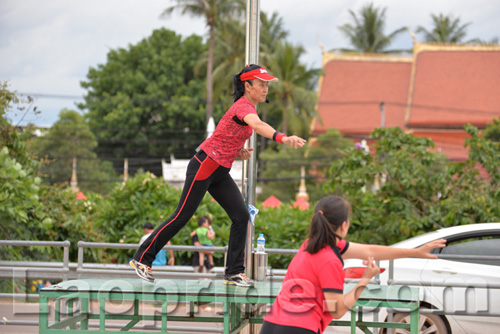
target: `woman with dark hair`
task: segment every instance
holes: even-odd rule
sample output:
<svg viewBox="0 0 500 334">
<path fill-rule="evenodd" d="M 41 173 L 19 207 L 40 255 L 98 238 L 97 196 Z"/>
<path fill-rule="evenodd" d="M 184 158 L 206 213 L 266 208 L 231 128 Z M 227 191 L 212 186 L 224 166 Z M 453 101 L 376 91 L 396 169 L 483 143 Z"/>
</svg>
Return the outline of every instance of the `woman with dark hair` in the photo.
<svg viewBox="0 0 500 334">
<path fill-rule="evenodd" d="M 316 334 L 324 331 L 333 318 L 338 319 L 354 306 L 360 295 L 370 280 L 380 270 L 373 261 L 412 257 L 433 259 L 437 257 L 429 253 L 432 249 L 444 247 L 446 241 L 442 239 L 431 242 L 415 249 L 406 249 L 375 245 L 354 243 L 345 241 L 349 226 L 350 205 L 340 197 L 334 196 L 327 196 L 320 200 L 315 208 L 310 227 L 309 237 L 301 246 L 289 265 L 280 291 L 269 313 L 265 317 L 260 334 Z M 343 290 L 344 282 L 343 259 L 364 259 L 367 267 L 361 279 L 354 289 L 344 295 Z"/>
<path fill-rule="evenodd" d="M 233 162 L 237 157 L 243 160 L 249 159 L 253 149 L 242 148 L 254 131 L 258 134 L 294 148 L 303 147 L 305 140 L 296 136 L 288 136 L 277 131 L 259 118 L 256 109 L 257 103 L 266 102 L 269 82 L 274 82 L 279 80 L 272 76 L 263 68 L 257 65 L 247 65 L 242 71 L 233 77 L 233 93 L 234 103 L 220 120 L 212 136 L 206 139 L 199 147 L 188 165 L 184 187 L 177 207 L 173 214 L 162 223 L 139 248 L 130 264 L 135 269 L 138 276 L 150 282 L 154 281 L 151 269 L 151 264 L 157 254 L 163 247 L 192 217 L 207 191 L 224 208 L 232 222 L 230 233 L 227 258 L 227 266 L 224 277 L 224 283 L 242 286 L 253 286 L 254 282 L 245 275 L 244 260 L 244 251 L 249 213 L 239 189 L 229 173 Z"/>
</svg>

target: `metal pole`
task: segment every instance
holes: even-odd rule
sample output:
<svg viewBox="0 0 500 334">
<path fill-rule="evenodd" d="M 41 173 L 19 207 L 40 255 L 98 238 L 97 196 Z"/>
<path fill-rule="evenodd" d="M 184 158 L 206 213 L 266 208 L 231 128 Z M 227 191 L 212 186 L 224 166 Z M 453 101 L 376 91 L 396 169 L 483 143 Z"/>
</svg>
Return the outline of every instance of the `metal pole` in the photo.
<svg viewBox="0 0 500 334">
<path fill-rule="evenodd" d="M 259 23 L 260 13 L 259 0 L 247 0 L 246 27 L 246 45 L 245 64 L 257 64 L 259 57 Z M 256 181 L 256 153 L 255 150 L 250 159 L 243 162 L 242 189 L 244 198 L 247 205 L 255 205 L 256 193 L 255 195 Z M 253 257 L 254 231 L 254 223 L 250 221 L 248 225 L 245 252 L 245 266 L 247 276 L 253 278 Z M 245 148 L 256 148 L 256 135 L 255 131 L 245 145 Z"/>
<path fill-rule="evenodd" d="M 382 102 L 380 103 L 381 117 L 381 128 L 385 128 L 385 106 L 384 102 Z"/>
<path fill-rule="evenodd" d="M 70 270 L 69 267 L 69 248 L 71 244 L 68 240 L 65 240 L 64 242 L 63 257 L 63 281 L 67 281 L 68 279 L 68 275 Z"/>
</svg>

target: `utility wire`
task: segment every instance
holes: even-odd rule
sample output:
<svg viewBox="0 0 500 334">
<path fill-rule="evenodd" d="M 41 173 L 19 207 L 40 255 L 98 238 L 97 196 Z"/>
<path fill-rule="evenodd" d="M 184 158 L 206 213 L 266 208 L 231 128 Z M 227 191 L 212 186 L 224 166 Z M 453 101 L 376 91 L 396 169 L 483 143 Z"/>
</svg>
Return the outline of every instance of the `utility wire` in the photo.
<svg viewBox="0 0 500 334">
<path fill-rule="evenodd" d="M 465 113 L 494 114 L 500 114 L 500 110 L 486 110 L 476 109 L 456 108 L 452 108 L 433 105 L 415 104 L 411 104 L 410 107 L 415 108 Z M 186 104 L 204 104 L 207 102 L 202 99 L 188 101 L 166 98 L 162 99 L 140 98 L 128 98 L 132 102 L 139 102 L 147 104 L 155 104 L 167 102 Z M 336 105 L 340 106 L 351 105 L 373 105 L 379 107 L 381 100 L 372 100 L 370 101 L 322 101 L 315 103 L 318 105 Z M 83 96 L 57 94 L 21 93 L 19 94 L 41 98 L 64 99 L 84 99 Z M 395 101 L 383 101 L 385 105 L 390 105 L 404 107 L 409 107 L 408 103 Z M 294 105 L 303 105 L 312 104 L 309 101 L 294 101 Z M 91 97 L 91 99 L 105 100 L 115 98 L 113 97 Z M 233 103 L 229 100 L 227 101 L 219 101 L 218 104 L 229 104 Z"/>
</svg>

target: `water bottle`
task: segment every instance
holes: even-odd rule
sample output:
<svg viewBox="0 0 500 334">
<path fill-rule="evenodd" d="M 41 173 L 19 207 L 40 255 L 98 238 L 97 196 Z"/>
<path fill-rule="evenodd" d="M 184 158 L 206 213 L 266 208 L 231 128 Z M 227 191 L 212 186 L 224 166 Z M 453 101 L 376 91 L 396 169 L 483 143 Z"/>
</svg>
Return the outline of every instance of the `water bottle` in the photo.
<svg viewBox="0 0 500 334">
<path fill-rule="evenodd" d="M 261 233 L 258 238 L 257 241 L 257 248 L 256 252 L 259 253 L 265 253 L 265 239 L 263 234 Z"/>
</svg>

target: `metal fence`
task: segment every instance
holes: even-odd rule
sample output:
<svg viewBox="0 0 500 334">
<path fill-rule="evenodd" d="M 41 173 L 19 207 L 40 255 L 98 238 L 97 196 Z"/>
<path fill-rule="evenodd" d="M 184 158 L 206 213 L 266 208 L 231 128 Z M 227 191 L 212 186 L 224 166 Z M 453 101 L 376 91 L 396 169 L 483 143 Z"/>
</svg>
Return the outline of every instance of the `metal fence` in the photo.
<svg viewBox="0 0 500 334">
<path fill-rule="evenodd" d="M 70 241 L 56 242 L 34 241 L 20 241 L 0 240 L 0 246 L 50 247 L 64 247 L 63 262 L 35 261 L 14 261 L 0 260 L 0 278 L 10 279 L 14 278 L 36 280 L 49 280 L 62 281 L 85 278 L 136 277 L 135 273 L 128 264 L 104 263 L 95 263 L 85 262 L 84 254 L 86 249 L 137 249 L 139 244 L 104 243 L 79 241 L 77 245 L 78 249 L 77 262 L 69 262 L 69 249 L 71 245 Z M 169 277 L 192 279 L 197 278 L 217 278 L 223 276 L 223 268 L 217 267 L 208 273 L 195 273 L 192 266 L 178 266 L 155 266 L 155 276 L 160 278 Z M 164 247 L 165 250 L 184 251 L 207 251 L 205 246 L 185 246 L 173 245 Z M 286 273 L 286 269 L 268 269 L 268 277 L 273 280 L 281 281 Z M 293 249 L 266 249 L 267 254 L 284 254 L 293 255 L 298 251 Z M 227 246 L 225 247 L 211 247 L 209 251 L 227 253 Z M 15 297 L 11 294 L 2 293 L 0 297 Z"/>
<path fill-rule="evenodd" d="M 92 278 L 136 277 L 135 273 L 128 264 L 98 263 L 85 262 L 84 255 L 84 250 L 89 248 L 108 249 L 138 249 L 138 244 L 101 243 L 78 241 L 78 256 L 77 263 L 69 262 L 69 249 L 71 245 L 69 241 L 56 242 L 36 241 L 20 241 L 0 240 L 0 246 L 47 247 L 63 247 L 63 262 L 33 261 L 0 261 L 0 278 L 7 279 L 27 279 L 36 280 L 43 279 L 47 280 L 64 281 L 73 279 Z M 394 279 L 394 260 L 389 261 L 387 285 L 396 285 L 426 287 L 477 288 L 500 289 L 500 284 L 474 283 L 463 282 L 443 283 L 417 280 L 407 281 Z M 224 268 L 220 267 L 214 268 L 210 273 L 195 273 L 192 266 L 155 266 L 155 275 L 159 278 L 183 278 L 187 279 L 202 278 L 210 278 L 215 279 L 222 278 Z M 438 255 L 439 259 L 458 260 L 483 260 L 500 262 L 500 257 L 492 256 L 442 255 Z M 423 309 L 419 312 L 423 314 L 429 313 L 441 315 L 462 315 L 473 316 L 477 313 L 465 311 L 450 311 L 435 309 Z M 286 269 L 280 269 L 268 268 L 267 273 L 268 279 L 275 281 L 282 281 L 286 273 Z M 200 246 L 185 246 L 173 245 L 164 247 L 165 250 L 184 251 L 206 251 L 206 247 Z M 38 294 L 28 294 L 0 293 L 0 298 L 29 299 L 38 299 Z M 267 254 L 281 254 L 294 255 L 299 250 L 293 249 L 266 249 Z M 4 325 L 39 325 L 35 321 L 4 321 Z M 500 317 L 500 312 L 481 312 L 481 316 Z M 227 247 L 212 247 L 210 251 L 227 253 Z M 379 274 L 370 282 L 374 284 L 380 284 Z M 346 282 L 356 282 L 356 279 L 346 279 Z M 378 311 L 374 311 L 374 316 L 378 318 Z M 390 320 L 393 314 L 388 314 Z"/>
</svg>

